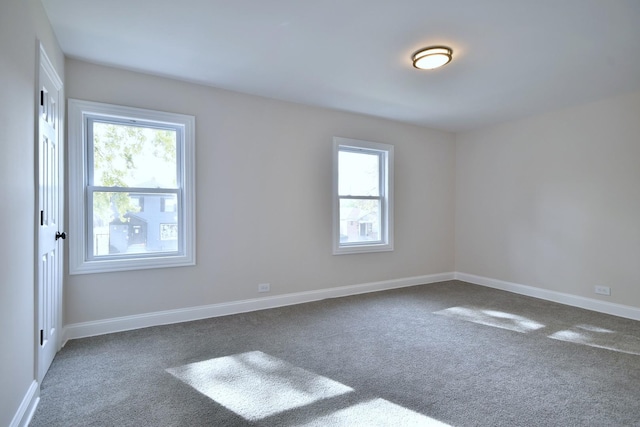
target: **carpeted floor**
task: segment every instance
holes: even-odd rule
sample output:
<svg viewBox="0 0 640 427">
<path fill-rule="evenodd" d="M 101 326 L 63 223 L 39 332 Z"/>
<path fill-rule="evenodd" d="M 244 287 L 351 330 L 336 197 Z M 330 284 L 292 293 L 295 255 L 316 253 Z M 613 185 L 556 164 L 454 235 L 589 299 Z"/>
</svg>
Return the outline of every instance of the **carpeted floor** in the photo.
<svg viewBox="0 0 640 427">
<path fill-rule="evenodd" d="M 640 426 L 640 322 L 610 316 L 459 282 L 453 281 L 178 324 L 70 341 L 56 357 L 42 385 L 41 401 L 30 426 L 411 426 Z"/>
</svg>

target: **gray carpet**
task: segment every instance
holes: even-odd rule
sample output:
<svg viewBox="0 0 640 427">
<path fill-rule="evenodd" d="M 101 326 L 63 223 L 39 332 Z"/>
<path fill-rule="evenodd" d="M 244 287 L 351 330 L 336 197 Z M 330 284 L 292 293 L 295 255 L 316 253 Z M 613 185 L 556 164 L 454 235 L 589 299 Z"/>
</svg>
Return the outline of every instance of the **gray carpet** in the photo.
<svg viewBox="0 0 640 427">
<path fill-rule="evenodd" d="M 30 426 L 421 426 L 640 426 L 640 322 L 610 316 L 459 282 L 451 281 L 179 324 L 163 326 L 70 341 L 56 357 L 42 385 L 41 401 Z"/>
</svg>

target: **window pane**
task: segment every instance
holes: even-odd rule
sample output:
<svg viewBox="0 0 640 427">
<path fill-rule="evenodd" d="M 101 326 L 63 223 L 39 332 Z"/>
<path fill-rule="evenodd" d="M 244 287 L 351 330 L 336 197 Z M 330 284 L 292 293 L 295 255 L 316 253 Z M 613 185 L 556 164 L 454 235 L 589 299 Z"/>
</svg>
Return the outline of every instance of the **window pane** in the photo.
<svg viewBox="0 0 640 427">
<path fill-rule="evenodd" d="M 177 133 L 175 129 L 161 129 L 93 121 L 93 182 L 95 186 L 120 187 L 177 188 L 177 165 L 176 161 L 177 147 Z"/>
<path fill-rule="evenodd" d="M 379 187 L 380 181 L 379 173 L 380 169 L 380 156 L 376 154 L 351 152 L 349 151 L 340 151 L 338 160 L 339 174 L 339 195 L 376 196 L 380 196 L 380 191 Z"/>
<path fill-rule="evenodd" d="M 374 243 L 382 240 L 380 226 L 381 222 L 380 211 L 380 200 L 345 199 L 340 199 L 340 244 L 361 242 Z"/>
<path fill-rule="evenodd" d="M 177 194 L 159 193 L 142 194 L 138 193 L 104 192 L 93 192 L 93 256 L 97 257 L 109 255 L 160 252 L 176 252 L 178 248 L 178 214 L 177 209 L 166 211 L 162 210 L 163 206 L 177 206 Z"/>
</svg>

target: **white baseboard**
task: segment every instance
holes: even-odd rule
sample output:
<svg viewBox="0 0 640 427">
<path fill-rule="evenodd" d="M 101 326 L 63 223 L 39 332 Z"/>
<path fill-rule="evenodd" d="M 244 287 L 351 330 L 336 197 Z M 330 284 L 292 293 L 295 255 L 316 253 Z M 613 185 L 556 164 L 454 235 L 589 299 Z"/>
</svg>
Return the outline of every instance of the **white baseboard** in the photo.
<svg viewBox="0 0 640 427">
<path fill-rule="evenodd" d="M 9 425 L 9 427 L 27 427 L 29 424 L 34 414 L 40 399 L 38 381 L 33 380 L 18 409 L 13 419 Z"/>
<path fill-rule="evenodd" d="M 454 274 L 454 279 L 474 284 L 507 291 L 576 307 L 635 320 L 640 320 L 640 308 L 593 299 L 524 285 L 458 272 Z"/>
<path fill-rule="evenodd" d="M 65 326 L 63 332 L 63 344 L 68 340 L 167 324 L 177 323 L 253 311 L 274 308 L 326 299 L 412 286 L 440 282 L 454 279 L 454 273 L 452 272 L 376 282 L 304 292 L 295 293 L 195 307 L 142 314 L 82 323 L 70 324 Z"/>
</svg>

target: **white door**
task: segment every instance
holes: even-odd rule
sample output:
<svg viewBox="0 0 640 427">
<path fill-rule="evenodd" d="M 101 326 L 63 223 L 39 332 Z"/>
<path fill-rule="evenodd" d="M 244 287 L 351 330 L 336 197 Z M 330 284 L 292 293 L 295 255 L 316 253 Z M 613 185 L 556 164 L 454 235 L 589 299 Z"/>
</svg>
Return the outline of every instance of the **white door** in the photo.
<svg viewBox="0 0 640 427">
<path fill-rule="evenodd" d="M 66 236 L 62 234 L 63 216 L 62 190 L 63 175 L 60 127 L 60 96 L 62 83 L 41 45 L 40 52 L 39 83 L 38 138 L 37 142 L 38 170 L 38 196 L 37 227 L 38 231 L 37 282 L 36 305 L 37 309 L 37 350 L 38 381 L 41 382 L 60 347 L 62 280 L 62 259 L 63 251 L 61 243 Z"/>
</svg>

